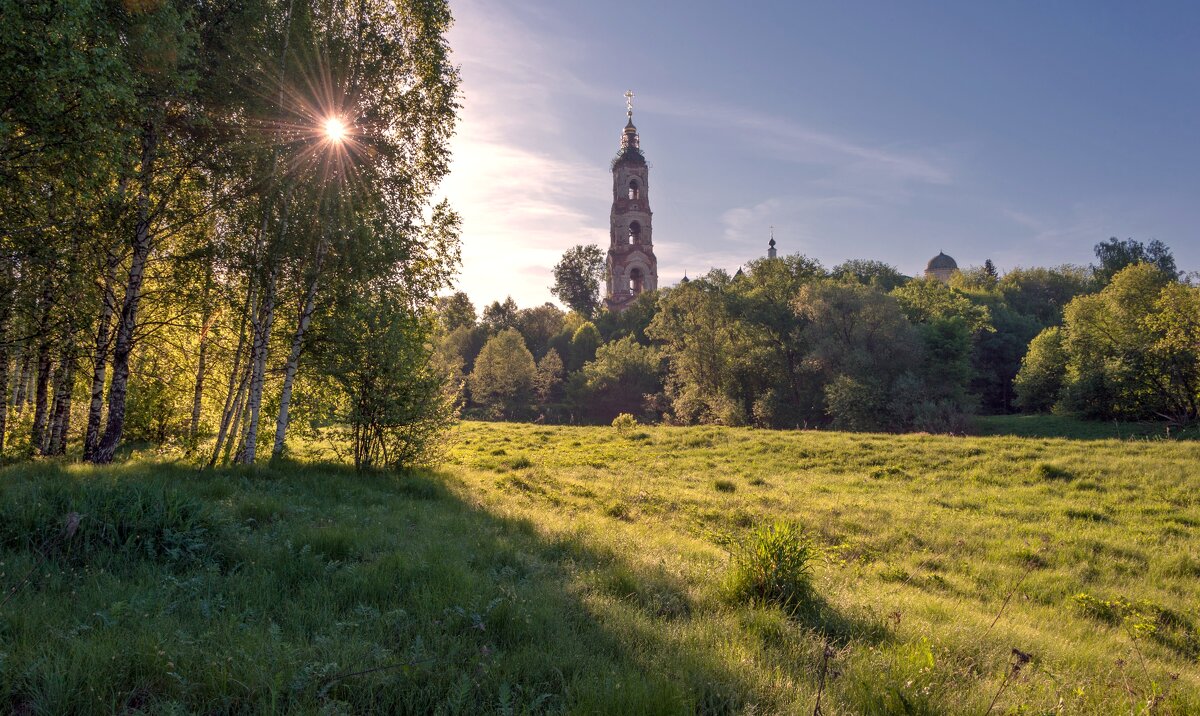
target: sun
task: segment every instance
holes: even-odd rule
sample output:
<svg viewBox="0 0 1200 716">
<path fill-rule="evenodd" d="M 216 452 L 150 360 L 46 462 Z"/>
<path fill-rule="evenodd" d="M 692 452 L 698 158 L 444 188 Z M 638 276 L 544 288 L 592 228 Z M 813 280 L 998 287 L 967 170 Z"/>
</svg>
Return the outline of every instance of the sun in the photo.
<svg viewBox="0 0 1200 716">
<path fill-rule="evenodd" d="M 333 142 L 341 142 L 344 138 L 346 134 L 346 128 L 342 120 L 336 117 L 330 117 L 324 121 L 324 129 L 327 139 Z"/>
</svg>

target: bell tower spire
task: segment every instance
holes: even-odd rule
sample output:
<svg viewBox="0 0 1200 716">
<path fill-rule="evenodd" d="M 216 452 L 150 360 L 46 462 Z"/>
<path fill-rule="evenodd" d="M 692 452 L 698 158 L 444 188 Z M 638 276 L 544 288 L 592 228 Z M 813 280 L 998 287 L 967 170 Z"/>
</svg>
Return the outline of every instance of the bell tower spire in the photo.
<svg viewBox="0 0 1200 716">
<path fill-rule="evenodd" d="M 640 148 L 640 138 L 632 119 L 633 109 L 633 100 L 634 94 L 632 90 L 627 90 L 625 94 L 627 111 L 627 123 L 622 134 L 621 145 L 622 150 L 631 148 L 636 150 Z"/>
<path fill-rule="evenodd" d="M 640 137 L 632 118 L 634 93 L 630 90 L 625 93 L 627 122 L 622 134 L 618 153 L 611 163 L 613 178 L 613 201 L 610 216 L 610 245 L 607 256 L 606 304 L 611 311 L 621 311 L 630 305 L 641 292 L 657 290 L 657 262 L 653 252 L 652 235 L 652 213 L 649 206 L 648 189 L 648 166 L 640 146 Z"/>
</svg>

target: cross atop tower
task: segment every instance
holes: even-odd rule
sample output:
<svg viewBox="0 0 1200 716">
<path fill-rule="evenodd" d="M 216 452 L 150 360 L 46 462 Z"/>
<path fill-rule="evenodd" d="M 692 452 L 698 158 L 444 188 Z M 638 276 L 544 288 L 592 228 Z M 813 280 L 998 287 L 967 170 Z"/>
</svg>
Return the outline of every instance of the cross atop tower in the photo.
<svg viewBox="0 0 1200 716">
<path fill-rule="evenodd" d="M 630 119 L 632 117 L 633 105 L 634 92 L 632 90 L 628 90 L 623 94 L 626 100 L 627 110 L 627 115 Z"/>
</svg>

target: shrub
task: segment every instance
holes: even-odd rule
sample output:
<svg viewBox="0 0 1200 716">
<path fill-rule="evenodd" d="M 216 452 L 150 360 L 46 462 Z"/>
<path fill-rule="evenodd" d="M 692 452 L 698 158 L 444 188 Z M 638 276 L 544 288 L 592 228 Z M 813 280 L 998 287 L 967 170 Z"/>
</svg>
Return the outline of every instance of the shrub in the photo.
<svg viewBox="0 0 1200 716">
<path fill-rule="evenodd" d="M 634 416 L 628 413 L 621 413 L 612 420 L 612 427 L 616 429 L 620 434 L 624 435 L 637 426 L 638 422 Z"/>
<path fill-rule="evenodd" d="M 734 599 L 755 604 L 774 604 L 789 612 L 799 611 L 812 600 L 811 585 L 812 561 L 816 555 L 816 547 L 800 527 L 791 523 L 779 522 L 756 529 L 735 553 L 735 559 L 728 586 Z"/>
<path fill-rule="evenodd" d="M 361 471 L 376 467 L 399 468 L 436 464 L 443 456 L 446 433 L 458 419 L 458 387 L 433 359 L 432 320 L 427 314 L 413 310 L 402 288 L 385 282 L 363 289 L 363 294 L 347 304 L 346 311 L 328 325 L 325 340 L 314 342 L 315 357 L 339 389 L 330 407 L 334 435 L 351 443 L 356 468 Z"/>
<path fill-rule="evenodd" d="M 1113 522 L 1112 518 L 1103 513 L 1089 509 L 1078 509 L 1068 508 L 1064 513 L 1068 518 L 1085 521 L 1098 522 Z"/>
<path fill-rule="evenodd" d="M 855 431 L 881 430 L 884 426 L 884 421 L 888 413 L 884 398 L 886 392 L 883 386 L 874 381 L 856 379 L 846 375 L 838 375 L 825 386 L 825 400 L 827 412 L 832 418 L 834 428 Z"/>
<path fill-rule="evenodd" d="M 714 488 L 720 492 L 732 493 L 736 491 L 736 484 L 732 481 L 723 479 L 719 479 L 714 482 Z"/>
</svg>

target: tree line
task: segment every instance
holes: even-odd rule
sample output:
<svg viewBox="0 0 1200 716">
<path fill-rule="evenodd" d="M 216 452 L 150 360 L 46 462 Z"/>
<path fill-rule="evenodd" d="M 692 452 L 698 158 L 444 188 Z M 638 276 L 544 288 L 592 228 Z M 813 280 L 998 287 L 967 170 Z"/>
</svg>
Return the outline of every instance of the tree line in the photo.
<svg viewBox="0 0 1200 716">
<path fill-rule="evenodd" d="M 991 262 L 956 273 L 948 282 L 908 277 L 883 262 L 855 259 L 829 269 L 801 254 L 753 261 L 735 274 L 721 270 L 642 296 L 622 314 L 603 309 L 599 294 L 604 258 L 598 246 L 573 247 L 555 268 L 553 293 L 570 308 L 566 312 L 551 304 L 521 310 L 511 299 L 486 306 L 479 316 L 466 294 L 457 293 L 439 300 L 438 360 L 460 387 L 468 414 L 489 418 L 604 423 L 625 412 L 645 420 L 790 428 L 827 426 L 857 430 L 965 431 L 971 415 L 1053 410 L 1090 417 L 1195 421 L 1200 393 L 1200 289 L 1183 279 L 1164 243 L 1111 239 L 1096 245 L 1096 265 L 1013 269 L 1002 276 Z"/>
<path fill-rule="evenodd" d="M 63 455 L 71 442 L 88 462 L 110 463 L 121 446 L 136 441 L 178 441 L 212 464 L 284 456 L 289 432 L 327 424 L 345 432 L 358 465 L 420 461 L 454 415 L 454 398 L 432 360 L 433 301 L 450 283 L 458 262 L 458 218 L 432 195 L 448 166 L 459 79 L 444 36 L 452 19 L 443 0 L 0 0 L 0 308 L 0 455 Z"/>
</svg>

